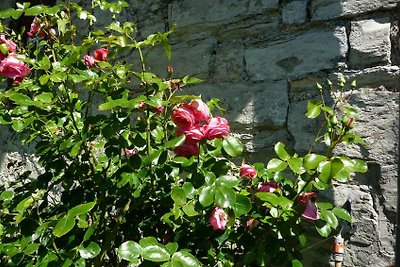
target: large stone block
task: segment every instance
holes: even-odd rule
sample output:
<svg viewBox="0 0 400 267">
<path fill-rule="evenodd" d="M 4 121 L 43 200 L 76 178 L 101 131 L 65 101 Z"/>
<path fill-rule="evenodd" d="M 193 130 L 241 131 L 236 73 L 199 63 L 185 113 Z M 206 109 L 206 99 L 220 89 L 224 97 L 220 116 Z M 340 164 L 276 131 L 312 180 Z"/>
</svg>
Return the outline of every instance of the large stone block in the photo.
<svg viewBox="0 0 400 267">
<path fill-rule="evenodd" d="M 214 97 L 219 98 L 223 107 L 227 109 L 226 117 L 232 124 L 245 125 L 249 127 L 262 127 L 272 129 L 278 129 L 282 128 L 286 125 L 287 109 L 289 104 L 286 81 L 279 81 L 275 82 L 270 82 L 253 84 L 243 83 L 221 83 L 217 85 L 213 85 L 205 84 L 197 86 L 193 89 L 187 89 L 183 93 L 201 94 L 206 101 Z"/>
<path fill-rule="evenodd" d="M 215 71 L 213 75 L 214 80 L 227 82 L 231 81 L 241 80 L 244 76 L 244 46 L 240 44 L 239 45 L 233 44 L 225 44 L 223 43 L 217 47 L 215 57 Z"/>
<path fill-rule="evenodd" d="M 283 6 L 282 11 L 282 22 L 288 24 L 300 24 L 306 22 L 307 16 L 307 1 L 302 0 L 300 1 L 294 1 L 290 2 Z"/>
<path fill-rule="evenodd" d="M 395 7 L 400 2 L 397 0 L 371 0 L 367 1 L 353 0 L 313 0 L 311 3 L 312 20 L 327 20 L 333 18 L 344 16 L 348 16 L 360 14 L 371 11 L 383 9 L 389 9 Z"/>
<path fill-rule="evenodd" d="M 360 67 L 378 64 L 386 64 L 390 63 L 390 53 L 391 49 L 390 36 L 390 24 L 389 19 L 381 19 L 377 20 L 369 19 L 371 20 L 354 21 L 351 25 L 351 30 L 349 38 L 350 44 L 350 61 L 353 66 Z"/>
<path fill-rule="evenodd" d="M 345 30 L 343 26 L 334 30 L 312 30 L 291 38 L 285 42 L 267 45 L 263 47 L 249 48 L 245 50 L 246 69 L 251 80 L 255 81 L 260 80 L 277 80 L 287 78 L 292 78 L 301 77 L 309 73 L 313 73 L 322 70 L 334 68 L 337 64 L 338 60 L 346 55 L 347 45 Z"/>
<path fill-rule="evenodd" d="M 243 17 L 248 15 L 262 13 L 269 9 L 277 9 L 279 4 L 277 0 L 227 0 L 223 1 L 205 0 L 191 1 L 193 0 L 185 0 L 183 1 L 175 2 L 170 5 L 170 22 L 175 23 L 180 27 L 185 27 L 190 25 L 215 23 L 230 19 Z"/>
</svg>

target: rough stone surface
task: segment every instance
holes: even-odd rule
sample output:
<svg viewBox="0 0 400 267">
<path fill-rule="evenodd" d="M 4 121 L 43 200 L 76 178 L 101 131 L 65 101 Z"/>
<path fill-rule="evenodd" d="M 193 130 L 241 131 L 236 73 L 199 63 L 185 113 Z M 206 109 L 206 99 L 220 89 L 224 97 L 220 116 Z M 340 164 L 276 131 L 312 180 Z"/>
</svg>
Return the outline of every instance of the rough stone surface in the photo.
<svg viewBox="0 0 400 267">
<path fill-rule="evenodd" d="M 323 30 L 312 30 L 291 38 L 282 43 L 268 45 L 260 48 L 249 48 L 245 50 L 246 69 L 249 75 L 251 80 L 276 80 L 288 77 L 292 78 L 299 77 L 311 72 L 317 72 L 321 70 L 334 68 L 337 64 L 338 59 L 344 56 L 347 50 L 347 45 L 344 28 L 338 28 L 332 31 L 327 29 Z"/>
<path fill-rule="evenodd" d="M 326 20 L 338 17 L 345 16 L 352 16 L 360 14 L 371 11 L 394 8 L 399 5 L 398 0 L 371 0 L 367 1 L 353 0 L 314 0 L 311 2 L 312 20 Z"/>
<path fill-rule="evenodd" d="M 391 49 L 390 36 L 390 23 L 389 19 L 381 19 L 377 20 L 365 20 L 352 22 L 350 36 L 350 61 L 353 66 L 362 67 L 367 65 L 380 64 L 386 64 L 390 63 L 390 53 Z"/>
<path fill-rule="evenodd" d="M 300 1 L 294 1 L 290 2 L 283 6 L 282 11 L 282 21 L 283 23 L 292 24 L 298 24 L 303 23 L 306 21 L 307 17 L 307 1 L 302 0 Z"/>
</svg>

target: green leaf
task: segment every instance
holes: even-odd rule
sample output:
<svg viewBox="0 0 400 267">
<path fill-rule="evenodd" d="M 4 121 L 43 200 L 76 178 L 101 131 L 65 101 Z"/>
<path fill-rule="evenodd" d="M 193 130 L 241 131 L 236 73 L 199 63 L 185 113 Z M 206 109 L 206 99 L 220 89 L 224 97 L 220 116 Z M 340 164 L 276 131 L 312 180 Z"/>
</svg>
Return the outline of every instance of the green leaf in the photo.
<svg viewBox="0 0 400 267">
<path fill-rule="evenodd" d="M 38 5 L 31 7 L 26 10 L 25 12 L 25 16 L 36 16 L 40 14 L 40 13 L 44 13 L 46 10 L 46 6 L 42 5 Z"/>
<path fill-rule="evenodd" d="M 169 253 L 172 254 L 176 252 L 177 252 L 179 244 L 178 246 L 178 243 L 174 242 L 169 242 L 171 243 L 167 243 L 165 246 Z"/>
<path fill-rule="evenodd" d="M 153 245 L 158 243 L 156 238 L 152 236 L 147 236 L 149 237 L 145 237 L 139 240 L 139 244 L 143 247 L 150 245 Z"/>
<path fill-rule="evenodd" d="M 174 253 L 172 256 L 172 260 L 171 262 L 173 267 L 200 267 L 202 266 L 200 262 L 192 255 L 189 253 L 185 251 L 181 251 Z"/>
<path fill-rule="evenodd" d="M 285 146 L 283 143 L 279 142 L 275 144 L 274 149 L 279 158 L 285 161 L 289 160 L 291 158 L 290 154 L 286 151 Z"/>
<path fill-rule="evenodd" d="M 222 208 L 234 208 L 236 201 L 236 195 L 233 189 L 230 189 L 232 188 L 221 186 L 223 187 L 217 187 L 215 192 L 215 196 L 214 198 L 216 203 Z"/>
<path fill-rule="evenodd" d="M 348 182 L 350 177 L 350 173 L 343 168 L 343 169 L 336 174 L 333 178 L 337 181 L 339 182 L 346 183 Z"/>
<path fill-rule="evenodd" d="M 332 178 L 338 174 L 343 168 L 344 165 L 342 161 L 338 158 L 333 158 L 335 159 L 331 160 L 331 172 L 330 177 Z"/>
<path fill-rule="evenodd" d="M 323 237 L 328 237 L 331 232 L 331 229 L 329 225 L 327 224 L 326 224 L 322 227 L 315 226 L 318 233 Z"/>
<path fill-rule="evenodd" d="M 240 155 L 243 151 L 243 145 L 241 141 L 237 138 L 233 136 L 227 136 L 223 141 L 223 148 L 226 153 L 232 157 L 236 157 Z"/>
<path fill-rule="evenodd" d="M 45 92 L 40 94 L 34 97 L 35 101 L 38 101 L 46 103 L 50 103 L 53 99 L 53 94 L 50 92 Z"/>
<path fill-rule="evenodd" d="M 181 135 L 171 140 L 167 141 L 164 145 L 165 148 L 175 148 L 181 145 L 185 142 L 185 138 L 186 139 L 184 134 Z"/>
<path fill-rule="evenodd" d="M 23 251 L 25 255 L 30 255 L 37 251 L 40 246 L 40 244 L 36 243 L 32 243 L 34 244 L 30 244 L 26 247 L 25 248 Z"/>
<path fill-rule="evenodd" d="M 77 142 L 76 142 L 69 153 L 70 156 L 72 157 L 76 157 L 79 153 L 81 148 L 82 142 L 82 140 L 81 140 Z"/>
<path fill-rule="evenodd" d="M 309 118 L 314 118 L 318 117 L 321 112 L 321 105 L 322 105 L 320 101 L 318 100 L 315 100 L 308 102 L 307 109 L 305 115 Z"/>
<path fill-rule="evenodd" d="M 305 169 L 303 167 L 303 160 L 300 158 L 292 158 L 288 160 L 289 167 L 294 171 L 292 172 L 298 173 L 296 174 L 301 174 L 305 172 Z"/>
<path fill-rule="evenodd" d="M 14 192 L 9 190 L 7 191 L 3 191 L 0 195 L 0 200 L 11 200 L 13 198 L 14 194 Z"/>
<path fill-rule="evenodd" d="M 293 259 L 295 260 L 292 260 L 292 267 L 303 267 L 302 263 L 298 260 L 297 259 Z"/>
<path fill-rule="evenodd" d="M 319 179 L 320 180 L 325 183 L 329 183 L 329 182 L 331 178 L 331 161 L 324 161 L 319 164 L 318 169 L 317 169 L 320 174 L 318 177 Z"/>
<path fill-rule="evenodd" d="M 364 173 L 368 171 L 368 166 L 366 162 L 362 160 L 358 159 L 354 159 L 352 160 L 353 166 L 353 171 L 356 172 Z"/>
<path fill-rule="evenodd" d="M 303 160 L 303 166 L 308 170 L 313 170 L 317 168 L 320 163 L 326 159 L 326 156 L 315 154 L 309 154 L 305 156 Z"/>
<path fill-rule="evenodd" d="M 336 216 L 351 223 L 352 221 L 352 219 L 350 213 L 345 209 L 339 207 L 335 207 L 332 211 Z"/>
<path fill-rule="evenodd" d="M 322 219 L 325 220 L 330 227 L 336 229 L 336 228 L 338 225 L 338 221 L 334 213 L 328 210 L 323 209 L 319 211 Z"/>
<path fill-rule="evenodd" d="M 70 231 L 72 230 L 75 225 L 75 219 L 67 216 L 65 216 L 57 222 L 57 223 L 53 230 L 53 234 L 57 237 L 60 237 L 66 234 Z"/>
<path fill-rule="evenodd" d="M 171 197 L 177 205 L 181 206 L 185 204 L 187 200 L 185 191 L 181 188 L 179 186 L 175 186 L 172 190 L 171 195 Z"/>
<path fill-rule="evenodd" d="M 100 246 L 96 243 L 94 242 L 90 242 L 90 244 L 85 248 L 80 249 L 79 252 L 80 256 L 85 259 L 91 259 L 95 257 L 99 254 L 101 250 Z"/>
<path fill-rule="evenodd" d="M 137 242 L 131 241 L 127 241 L 120 245 L 120 246 L 118 249 L 118 256 L 123 259 L 130 262 L 138 258 L 141 254 L 143 249 L 142 248 Z"/>
<path fill-rule="evenodd" d="M 79 215 L 88 213 L 96 204 L 95 200 L 94 202 L 90 202 L 83 204 L 78 205 L 72 208 L 68 211 L 67 216 L 72 217 L 79 216 Z"/>
<path fill-rule="evenodd" d="M 276 158 L 274 158 L 270 160 L 267 165 L 267 170 L 268 170 L 272 172 L 279 172 L 285 170 L 288 165 L 288 163 Z"/>
<path fill-rule="evenodd" d="M 158 244 L 152 244 L 154 245 L 149 245 L 143 248 L 141 255 L 146 260 L 154 262 L 162 262 L 167 261 L 170 259 L 170 255 L 169 253 L 162 245 Z"/>
<path fill-rule="evenodd" d="M 31 99 L 31 98 L 26 95 L 19 93 L 14 93 L 12 94 L 8 97 L 18 105 L 23 106 L 29 106 L 34 104 L 34 103 Z"/>
<path fill-rule="evenodd" d="M 185 182 L 182 187 L 182 188 L 185 192 L 186 196 L 188 199 L 192 199 L 197 193 L 195 188 L 193 187 L 192 183 L 189 182 Z"/>
<path fill-rule="evenodd" d="M 8 8 L 4 10 L 1 10 L 0 13 L 0 19 L 7 19 L 14 15 L 16 11 L 16 10 L 12 8 Z"/>
<path fill-rule="evenodd" d="M 192 202 L 185 204 L 182 208 L 182 209 L 186 215 L 190 216 L 188 217 L 197 216 L 199 214 L 195 209 L 195 203 L 193 202 Z"/>
<path fill-rule="evenodd" d="M 236 197 L 236 202 L 234 208 L 235 216 L 238 217 L 243 215 L 247 213 L 251 210 L 252 205 L 250 199 L 246 196 L 238 194 Z"/>
<path fill-rule="evenodd" d="M 239 184 L 240 180 L 240 179 L 234 176 L 228 175 L 224 175 L 217 178 L 215 182 L 217 186 L 220 186 L 233 187 Z"/>
<path fill-rule="evenodd" d="M 206 186 L 202 188 L 199 195 L 199 200 L 200 204 L 204 207 L 206 207 L 212 204 L 213 202 L 214 197 L 215 193 L 215 187 L 213 186 Z"/>
</svg>

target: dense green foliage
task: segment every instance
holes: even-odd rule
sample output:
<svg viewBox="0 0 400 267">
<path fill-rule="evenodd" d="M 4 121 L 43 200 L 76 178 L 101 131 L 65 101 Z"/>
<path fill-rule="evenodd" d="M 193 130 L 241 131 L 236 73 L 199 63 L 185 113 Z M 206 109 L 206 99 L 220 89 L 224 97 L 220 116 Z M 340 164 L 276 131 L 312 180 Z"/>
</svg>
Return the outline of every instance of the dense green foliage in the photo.
<svg viewBox="0 0 400 267">
<path fill-rule="evenodd" d="M 323 122 L 315 142 L 323 141 L 327 146 L 326 154 L 317 154 L 311 147 L 309 153 L 301 156 L 281 142 L 275 145 L 276 156 L 265 165 L 261 163 L 237 165 L 231 160 L 241 155 L 243 144 L 229 132 L 229 126 L 225 119 L 208 114 L 208 108 L 215 113 L 220 109 L 217 99 L 212 99 L 204 108 L 199 96 L 185 95 L 185 86 L 199 82 L 195 77 L 176 78 L 170 66 L 167 77 L 162 78 L 147 71 L 145 58 L 154 46 L 163 45 L 169 58 L 172 52 L 167 38 L 173 31 L 153 34 L 142 40 L 137 40 L 134 23 L 115 21 L 102 30 L 94 29 L 95 9 L 107 10 L 113 14 L 118 13 L 127 4 L 121 1 L 109 3 L 103 0 L 94 0 L 88 11 L 72 1 L 65 1 L 55 7 L 20 5 L 0 12 L 0 18 L 18 19 L 21 15 L 38 17 L 25 43 L 27 31 L 14 32 L 1 23 L 0 29 L 6 39 L 16 42 L 16 48 L 4 41 L 1 45 L 1 53 L 15 65 L 0 67 L 1 79 L 10 81 L 0 92 L 0 122 L 7 125 L 20 134 L 24 144 L 33 142 L 44 170 L 36 179 L 30 179 L 28 173 L 12 183 L 0 186 L 1 219 L 0 230 L 0 266 L 160 266 L 275 266 L 285 264 L 301 266 L 301 249 L 307 246 L 307 230 L 315 228 L 324 238 L 338 227 L 340 220 L 351 221 L 348 211 L 319 200 L 317 192 L 331 188 L 333 180 L 345 183 L 354 172 L 365 172 L 367 167 L 362 160 L 331 154 L 334 148 L 341 143 L 363 143 L 352 131 L 357 112 L 348 106 L 344 93 L 332 107 L 324 102 L 322 86 L 317 85 L 322 99 L 310 101 L 305 115 L 312 119 L 319 117 Z M 177 117 L 191 118 L 195 105 L 202 107 L 202 116 L 188 129 Z M 75 23 L 88 26 L 88 35 L 78 35 Z M 345 89 L 344 80 L 339 80 L 339 93 Z M 342 112 L 335 109 L 339 103 L 345 106 Z M 193 129 L 193 140 L 189 142 L 189 131 Z M 325 90 L 333 90 L 329 84 Z M 131 53 L 136 56 L 123 57 Z"/>
</svg>

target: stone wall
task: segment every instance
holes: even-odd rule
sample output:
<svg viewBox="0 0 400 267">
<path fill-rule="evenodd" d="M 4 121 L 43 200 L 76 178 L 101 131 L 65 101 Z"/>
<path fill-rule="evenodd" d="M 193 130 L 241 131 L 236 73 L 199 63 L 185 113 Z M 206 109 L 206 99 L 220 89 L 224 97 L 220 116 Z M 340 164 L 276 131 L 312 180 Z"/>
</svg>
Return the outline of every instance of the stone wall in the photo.
<svg viewBox="0 0 400 267">
<path fill-rule="evenodd" d="M 172 41 L 173 60 L 169 62 L 160 50 L 148 55 L 149 70 L 165 75 L 167 64 L 172 64 L 177 74 L 190 74 L 206 80 L 203 84 L 186 90 L 201 95 L 206 99 L 217 96 L 227 109 L 232 128 L 245 144 L 248 160 L 267 162 L 273 155 L 274 142 L 282 141 L 300 151 L 306 151 L 315 134 L 316 122 L 308 120 L 303 114 L 308 100 L 316 96 L 315 81 L 335 80 L 340 73 L 351 79 L 356 79 L 359 86 L 353 97 L 353 103 L 359 112 L 356 130 L 367 141 L 367 148 L 357 147 L 338 149 L 337 153 L 345 153 L 367 160 L 370 171 L 365 175 L 358 175 L 348 184 L 337 184 L 329 196 L 340 206 L 348 199 L 352 199 L 352 213 L 356 231 L 347 241 L 344 266 L 387 266 L 394 262 L 394 257 L 398 167 L 400 64 L 399 46 L 400 0 L 183 0 L 130 0 L 130 7 L 121 15 L 137 22 L 141 37 L 156 31 L 163 31 L 173 24 L 177 25 Z M 17 166 L 34 167 L 19 154 L 13 154 L 17 147 L 11 141 L 10 134 L 2 134 L 2 153 L 0 179 L 10 178 Z M 329 266 L 332 238 L 308 250 L 305 266 Z"/>
</svg>

